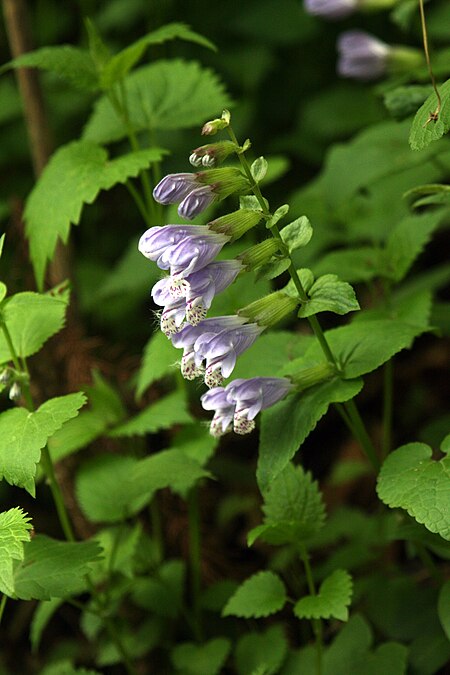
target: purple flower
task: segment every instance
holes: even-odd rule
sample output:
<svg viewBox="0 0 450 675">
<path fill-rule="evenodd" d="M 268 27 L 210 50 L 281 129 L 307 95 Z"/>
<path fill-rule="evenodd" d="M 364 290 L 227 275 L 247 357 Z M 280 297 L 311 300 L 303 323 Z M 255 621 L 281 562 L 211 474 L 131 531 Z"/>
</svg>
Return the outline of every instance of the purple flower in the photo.
<svg viewBox="0 0 450 675">
<path fill-rule="evenodd" d="M 346 32 L 341 35 L 338 40 L 337 46 L 339 57 L 337 68 L 338 72 L 341 76 L 362 80 L 368 80 L 375 79 L 381 76 L 386 72 L 387 62 L 391 49 L 388 45 L 368 34 L 364 32 L 355 30 Z"/>
<path fill-rule="evenodd" d="M 191 173 L 178 173 L 176 174 L 169 174 L 162 179 L 153 190 L 153 196 L 156 201 L 164 205 L 172 204 L 180 201 L 184 199 L 188 193 L 197 187 L 196 180 L 196 175 Z"/>
<path fill-rule="evenodd" d="M 158 226 L 152 227 L 145 231 L 139 240 L 138 249 L 143 255 L 156 263 L 160 257 L 168 247 L 175 245 L 188 236 L 194 236 L 200 234 L 205 231 L 205 227 L 197 225 L 168 225 L 164 226 Z"/>
<path fill-rule="evenodd" d="M 175 300 L 165 306 L 160 319 L 160 324 L 161 330 L 168 338 L 178 333 L 181 328 L 185 318 L 186 312 L 186 303 L 182 300 Z"/>
<path fill-rule="evenodd" d="M 221 387 L 215 387 L 201 397 L 202 405 L 205 410 L 214 410 L 215 414 L 211 423 L 210 432 L 213 436 L 220 436 L 231 429 L 231 420 L 233 420 L 234 431 L 239 434 L 246 434 L 251 432 L 255 426 L 254 419 L 260 411 L 273 405 L 284 397 L 293 389 L 293 385 L 289 379 L 282 378 L 258 377 L 249 379 L 237 379 L 228 384 L 225 388 Z"/>
<path fill-rule="evenodd" d="M 212 185 L 204 185 L 189 192 L 181 202 L 178 208 L 178 214 L 186 219 L 191 220 L 204 211 L 217 197 L 213 191 Z"/>
<path fill-rule="evenodd" d="M 346 17 L 353 13 L 358 6 L 360 0 L 305 0 L 304 3 L 305 9 L 309 14 L 334 20 Z"/>
<path fill-rule="evenodd" d="M 158 266 L 162 269 L 170 269 L 171 276 L 183 278 L 201 269 L 210 263 L 220 251 L 225 243 L 229 241 L 229 237 L 211 232 L 207 227 L 203 227 L 201 234 L 197 234 L 193 236 L 187 236 L 176 244 L 167 247 L 157 260 Z"/>
</svg>

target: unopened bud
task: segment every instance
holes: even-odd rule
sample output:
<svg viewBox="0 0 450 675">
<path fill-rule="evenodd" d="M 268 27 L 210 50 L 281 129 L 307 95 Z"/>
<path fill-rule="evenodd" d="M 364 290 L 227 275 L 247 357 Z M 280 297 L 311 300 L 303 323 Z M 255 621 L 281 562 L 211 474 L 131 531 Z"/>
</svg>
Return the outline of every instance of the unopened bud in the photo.
<svg viewBox="0 0 450 675">
<path fill-rule="evenodd" d="M 279 252 L 279 242 L 275 238 L 271 237 L 249 248 L 236 257 L 246 266 L 247 270 L 252 270 L 268 262 L 272 258 L 275 253 Z"/>
<path fill-rule="evenodd" d="M 276 291 L 248 305 L 237 312 L 238 315 L 246 317 L 260 326 L 271 326 L 276 324 L 296 309 L 299 303 L 298 299 L 291 297 L 280 291 Z"/>
<path fill-rule="evenodd" d="M 303 390 L 327 380 L 336 375 L 336 368 L 329 362 L 325 362 L 304 369 L 294 374 L 289 375 L 289 377 L 295 386 L 297 390 Z"/>
<path fill-rule="evenodd" d="M 196 167 L 203 166 L 209 168 L 213 167 L 222 162 L 231 154 L 238 150 L 238 146 L 231 141 L 221 141 L 221 142 L 209 144 L 197 148 L 191 153 L 189 160 L 192 165 Z"/>
<path fill-rule="evenodd" d="M 213 169 L 197 173 L 196 180 L 200 183 L 209 185 L 214 193 L 221 199 L 222 199 L 234 193 L 242 193 L 249 190 L 250 184 L 247 178 L 242 174 L 240 170 L 236 168 L 229 167 L 225 168 Z"/>
<path fill-rule="evenodd" d="M 224 110 L 221 117 L 207 122 L 204 125 L 201 132 L 202 135 L 214 135 L 219 131 L 229 126 L 231 116 L 229 110 Z"/>
<path fill-rule="evenodd" d="M 8 368 L 6 368 L 0 372 L 0 385 L 7 385 L 9 382 L 11 378 L 11 370 Z"/>
<path fill-rule="evenodd" d="M 9 391 L 9 398 L 13 401 L 15 401 L 19 399 L 21 395 L 21 389 L 18 383 L 14 382 Z"/>
<path fill-rule="evenodd" d="M 249 230 L 259 223 L 263 216 L 262 211 L 247 209 L 240 209 L 236 211 L 220 217 L 208 223 L 209 228 L 215 232 L 224 234 L 235 240 L 241 237 Z"/>
</svg>

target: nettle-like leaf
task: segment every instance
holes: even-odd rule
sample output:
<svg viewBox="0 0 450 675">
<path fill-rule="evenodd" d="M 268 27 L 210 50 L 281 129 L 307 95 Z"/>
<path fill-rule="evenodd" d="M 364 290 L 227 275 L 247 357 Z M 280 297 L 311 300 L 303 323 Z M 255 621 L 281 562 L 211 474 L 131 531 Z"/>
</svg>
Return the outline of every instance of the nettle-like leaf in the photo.
<svg viewBox="0 0 450 675">
<path fill-rule="evenodd" d="M 257 673 L 263 675 L 274 675 L 281 672 L 280 669 L 287 654 L 288 648 L 288 643 L 281 625 L 273 625 L 265 631 L 248 633 L 242 636 L 237 643 L 235 657 L 237 671 L 239 675 L 254 675 Z"/>
<path fill-rule="evenodd" d="M 265 617 L 275 613 L 281 610 L 285 604 L 287 599 L 285 585 L 278 575 L 270 571 L 262 571 L 245 580 L 238 588 L 228 601 L 222 612 L 222 616 L 227 616 L 232 615 L 245 618 L 254 618 Z"/>
<path fill-rule="evenodd" d="M 187 404 L 184 393 L 177 391 L 161 399 L 144 410 L 135 417 L 112 430 L 108 435 L 115 437 L 139 435 L 143 435 L 149 433 L 153 433 L 159 430 L 169 428 L 175 424 L 188 423 L 192 422 L 192 418 L 186 409 Z"/>
<path fill-rule="evenodd" d="M 84 577 L 90 570 L 90 564 L 99 558 L 101 554 L 101 549 L 95 541 L 76 542 L 61 542 L 50 538 L 44 535 L 36 535 L 31 541 L 24 545 L 24 560 L 16 566 L 14 572 L 14 597 L 26 600 L 34 599 L 47 600 L 56 597 L 63 598 L 82 591 L 86 585 Z"/>
<path fill-rule="evenodd" d="M 208 39 L 193 31 L 186 25 L 182 23 L 172 23 L 163 26 L 139 39 L 114 56 L 110 58 L 101 70 L 100 75 L 100 81 L 103 89 L 108 89 L 114 84 L 124 78 L 127 74 L 143 56 L 145 52 L 151 45 L 160 44 L 173 39 L 177 38 L 195 43 L 213 50 L 217 49 Z"/>
<path fill-rule="evenodd" d="M 167 374 L 171 372 L 173 366 L 179 358 L 179 352 L 160 330 L 150 338 L 144 349 L 142 364 L 137 376 L 136 395 L 139 398 L 150 385 Z"/>
<path fill-rule="evenodd" d="M 298 450 L 305 439 L 314 428 L 319 420 L 327 411 L 330 404 L 349 400 L 358 394 L 363 385 L 361 379 L 344 381 L 336 378 L 311 388 L 302 393 L 290 396 L 285 400 L 280 402 L 263 413 L 262 418 L 257 477 L 261 491 L 265 493 L 278 474 L 282 471 Z"/>
<path fill-rule="evenodd" d="M 127 97 L 127 105 L 130 123 L 136 131 L 148 129 L 181 129 L 204 123 L 205 119 L 217 114 L 217 111 L 230 106 L 231 102 L 220 81 L 213 71 L 201 67 L 198 63 L 179 60 L 165 61 L 161 60 L 156 63 L 140 68 L 126 77 L 124 81 Z M 104 96 L 96 104 L 83 132 L 83 138 L 103 144 L 119 140 L 128 134 L 123 121 L 117 115 L 108 98 Z"/>
<path fill-rule="evenodd" d="M 133 486 L 133 491 L 137 494 L 147 494 L 149 502 L 155 490 L 169 487 L 175 492 L 185 496 L 189 490 L 201 478 L 212 476 L 198 462 L 191 458 L 181 450 L 173 448 L 159 452 L 139 461 L 131 472 L 130 478 Z"/>
<path fill-rule="evenodd" d="M 291 543 L 295 544 L 304 543 L 321 529 L 325 520 L 325 509 L 317 482 L 313 481 L 311 474 L 304 471 L 301 466 L 294 467 L 290 462 L 273 480 L 264 494 L 264 502 L 263 509 L 265 516 L 264 523 L 250 531 L 247 544 L 251 545 L 258 537 L 269 543 L 278 545 Z"/>
<path fill-rule="evenodd" d="M 7 511 L 0 513 L 0 592 L 10 596 L 13 594 L 14 585 L 13 570 L 15 561 L 23 560 L 24 554 L 24 542 L 30 541 L 31 519 L 20 508 L 16 507 Z"/>
<path fill-rule="evenodd" d="M 28 198 L 24 213 L 26 225 L 26 233 L 30 243 L 30 253 L 38 286 L 42 288 L 46 262 L 52 258 L 58 239 L 67 242 L 71 224 L 79 224 L 84 204 L 92 204 L 101 190 L 107 190 L 119 183 L 125 183 L 130 177 L 135 177 L 154 162 L 160 161 L 166 151 L 156 148 L 149 148 L 135 152 L 110 160 L 105 149 L 90 141 L 75 141 L 55 151 Z"/>
<path fill-rule="evenodd" d="M 30 67 L 34 67 L 52 72 L 61 77 L 77 88 L 83 90 L 93 92 L 99 90 L 99 83 L 95 65 L 88 51 L 69 45 L 60 45 L 54 46 L 44 47 L 31 52 L 24 53 L 6 64 L 0 69 L 0 73 L 11 68 Z"/>
<path fill-rule="evenodd" d="M 297 315 L 301 318 L 305 318 L 323 311 L 330 311 L 338 314 L 343 315 L 351 311 L 355 311 L 360 309 L 355 293 L 351 285 L 346 282 L 342 281 L 334 274 L 327 274 L 318 278 L 313 284 L 308 292 L 309 300 L 307 303 L 303 303 Z"/>
<path fill-rule="evenodd" d="M 313 230 L 309 220 L 306 216 L 301 216 L 284 227 L 280 232 L 281 237 L 290 252 L 291 253 L 298 248 L 306 246 L 309 242 L 312 236 Z"/>
<path fill-rule="evenodd" d="M 186 565 L 184 561 L 180 560 L 168 560 L 159 567 L 154 577 L 143 577 L 135 579 L 131 593 L 133 600 L 137 606 L 163 617 L 176 618 L 182 609 L 185 590 L 186 574 Z"/>
<path fill-rule="evenodd" d="M 10 484 L 25 488 L 31 495 L 35 496 L 35 484 L 36 464 L 40 461 L 41 450 L 46 444 L 49 438 L 68 420 L 76 416 L 86 400 L 83 394 L 77 393 L 51 399 L 47 401 L 34 412 L 30 412 L 24 408 L 16 408 L 8 410 L 0 415 L 0 478 L 4 478 Z"/>
<path fill-rule="evenodd" d="M 64 324 L 67 302 L 65 296 L 55 296 L 30 292 L 22 292 L 14 295 L 7 299 L 2 306 L 1 311 L 2 320 L 6 323 L 12 342 L 17 355 L 26 358 L 36 353 L 50 337 L 59 331 Z M 0 331 L 0 363 L 11 360 L 10 349 L 2 331 Z"/>
<path fill-rule="evenodd" d="M 440 534 L 445 540 L 450 540 L 450 491 L 449 487 L 450 473 L 450 458 L 448 454 L 438 462 L 432 459 L 432 449 L 424 443 L 409 443 L 395 450 L 385 461 L 378 476 L 377 491 L 379 498 L 386 504 L 392 508 L 398 507 L 404 509 L 414 518 L 432 532 Z"/>
<path fill-rule="evenodd" d="M 171 654 L 171 659 L 176 671 L 188 675 L 217 675 L 221 670 L 231 649 L 231 643 L 227 638 L 219 637 L 208 641 L 200 645 L 191 642 L 181 643 L 174 648 Z"/>
<path fill-rule="evenodd" d="M 431 113 L 435 111 L 437 106 L 437 97 L 433 91 L 416 113 L 411 128 L 409 140 L 412 150 L 422 150 L 432 142 L 437 140 L 447 133 L 450 128 L 450 80 L 439 86 L 439 88 L 442 105 L 437 122 L 432 121 L 428 122 Z"/>
<path fill-rule="evenodd" d="M 295 604 L 294 611 L 295 615 L 299 618 L 316 619 L 325 619 L 334 618 L 344 621 L 348 621 L 348 606 L 351 601 L 353 584 L 350 575 L 345 570 L 336 570 L 328 577 L 321 584 L 317 595 L 310 595 L 302 598 Z"/>
</svg>

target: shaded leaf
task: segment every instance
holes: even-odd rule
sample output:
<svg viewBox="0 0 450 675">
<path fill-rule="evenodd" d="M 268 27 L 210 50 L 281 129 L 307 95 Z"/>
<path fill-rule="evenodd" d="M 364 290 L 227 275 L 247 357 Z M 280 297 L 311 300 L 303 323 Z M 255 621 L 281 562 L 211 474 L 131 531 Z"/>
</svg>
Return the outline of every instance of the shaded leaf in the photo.
<svg viewBox="0 0 450 675">
<path fill-rule="evenodd" d="M 226 638 L 219 637 L 210 640 L 200 645 L 192 642 L 188 642 L 179 644 L 174 648 L 171 654 L 172 662 L 177 672 L 187 675 L 215 675 L 219 673 L 226 660 L 231 648 L 231 642 Z"/>
<path fill-rule="evenodd" d="M 294 613 L 298 618 L 317 619 L 323 619 L 336 618 L 342 621 L 348 621 L 348 606 L 351 600 L 353 583 L 350 576 L 345 570 L 337 570 L 328 577 L 321 584 L 317 595 L 311 595 L 301 598 L 296 604 L 294 608 Z"/>
<path fill-rule="evenodd" d="M 0 592 L 11 597 L 14 589 L 13 570 L 15 561 L 23 560 L 24 554 L 24 542 L 30 541 L 31 519 L 18 507 L 16 507 L 4 512 L 0 513 Z"/>
<path fill-rule="evenodd" d="M 161 331 L 157 331 L 150 339 L 145 346 L 141 368 L 138 373 L 136 389 L 136 394 L 139 398 L 151 384 L 167 374 L 171 372 L 173 366 L 179 358 L 179 352 Z"/>
<path fill-rule="evenodd" d="M 438 120 L 435 122 L 431 121 L 427 123 L 431 113 L 435 111 L 437 106 L 437 101 L 436 94 L 432 92 L 417 112 L 412 123 L 409 140 L 410 145 L 413 150 L 422 150 L 432 142 L 437 140 L 447 133 L 450 127 L 450 79 L 438 87 L 441 98 L 442 106 Z"/>
<path fill-rule="evenodd" d="M 110 431 L 109 435 L 113 437 L 140 435 L 149 433 L 153 433 L 161 429 L 169 428 L 176 424 L 192 422 L 192 418 L 186 409 L 187 404 L 183 393 L 177 391 L 161 399 L 144 410 L 135 417 L 121 425 Z"/>
<path fill-rule="evenodd" d="M 132 471 L 130 477 L 135 494 L 148 495 L 149 502 L 153 493 L 157 490 L 169 487 L 174 491 L 184 496 L 192 486 L 203 477 L 210 477 L 210 473 L 202 468 L 199 463 L 180 450 L 172 448 L 157 453 L 139 461 Z"/>
<path fill-rule="evenodd" d="M 49 622 L 62 604 L 64 603 L 64 599 L 60 598 L 54 598 L 50 600 L 41 601 L 37 606 L 32 619 L 30 629 L 30 639 L 33 653 L 37 651 L 41 641 L 42 635 Z"/>
<path fill-rule="evenodd" d="M 445 582 L 441 589 L 439 594 L 438 605 L 438 613 L 441 624 L 443 629 L 449 640 L 450 640 L 450 580 Z"/>
<path fill-rule="evenodd" d="M 286 589 L 281 579 L 274 573 L 270 571 L 263 571 L 254 575 L 243 582 L 229 599 L 222 612 L 222 616 L 227 616 L 231 615 L 246 618 L 256 618 L 268 616 L 281 610 L 286 602 L 287 598 L 286 593 Z"/>
<path fill-rule="evenodd" d="M 288 643 L 281 625 L 274 625 L 264 631 L 259 633 L 255 632 L 248 633 L 242 636 L 237 643 L 235 656 L 237 671 L 241 675 L 247 675 L 257 673 L 261 673 L 261 675 L 275 675 L 280 672 L 281 666 L 286 656 L 288 648 Z"/>
</svg>

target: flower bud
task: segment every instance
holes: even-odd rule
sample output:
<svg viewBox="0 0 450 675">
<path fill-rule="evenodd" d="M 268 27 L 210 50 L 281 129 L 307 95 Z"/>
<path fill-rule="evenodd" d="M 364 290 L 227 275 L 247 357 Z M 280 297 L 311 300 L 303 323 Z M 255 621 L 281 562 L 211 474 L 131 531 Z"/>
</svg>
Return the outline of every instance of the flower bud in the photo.
<svg viewBox="0 0 450 675">
<path fill-rule="evenodd" d="M 246 266 L 247 271 L 252 270 L 268 262 L 272 258 L 275 253 L 279 252 L 279 241 L 272 237 L 265 240 L 251 247 L 236 257 Z"/>
<path fill-rule="evenodd" d="M 220 217 L 208 223 L 209 228 L 215 232 L 224 234 L 235 240 L 242 236 L 249 230 L 259 223 L 263 216 L 262 211 L 260 211 L 249 209 L 240 209 L 236 211 Z"/>
<path fill-rule="evenodd" d="M 6 368 L 1 371 L 0 376 L 0 385 L 6 386 L 10 381 L 11 379 L 11 370 L 10 368 Z"/>
<path fill-rule="evenodd" d="M 201 133 L 203 135 L 214 135 L 219 131 L 229 126 L 231 116 L 229 111 L 225 109 L 222 114 L 221 118 L 217 118 L 213 120 L 206 122 L 203 127 Z"/>
<path fill-rule="evenodd" d="M 296 309 L 299 303 L 298 298 L 291 297 L 287 295 L 282 291 L 277 291 L 253 302 L 239 310 L 236 314 L 247 318 L 261 326 L 270 326 L 274 325 Z"/>
<path fill-rule="evenodd" d="M 289 376 L 296 389 L 300 391 L 308 388 L 327 380 L 336 375 L 336 368 L 329 362 L 325 362 L 304 369 L 294 374 Z"/>
<path fill-rule="evenodd" d="M 209 144 L 201 146 L 192 151 L 189 160 L 192 165 L 196 167 L 203 166 L 209 168 L 213 167 L 223 162 L 227 157 L 238 149 L 237 145 L 231 141 L 222 141 L 217 143 Z"/>
<path fill-rule="evenodd" d="M 21 390 L 20 385 L 16 382 L 14 382 L 9 391 L 9 398 L 13 401 L 14 401 L 18 400 L 21 396 Z"/>
<path fill-rule="evenodd" d="M 229 167 L 225 168 L 213 169 L 197 173 L 196 178 L 197 182 L 210 186 L 212 190 L 221 200 L 234 193 L 240 193 L 245 192 L 250 189 L 250 184 L 247 178 L 236 168 Z"/>
</svg>

